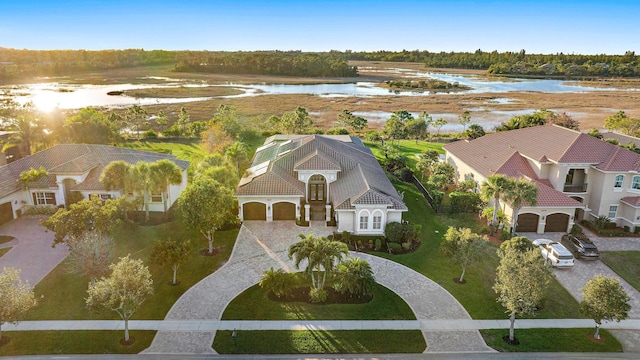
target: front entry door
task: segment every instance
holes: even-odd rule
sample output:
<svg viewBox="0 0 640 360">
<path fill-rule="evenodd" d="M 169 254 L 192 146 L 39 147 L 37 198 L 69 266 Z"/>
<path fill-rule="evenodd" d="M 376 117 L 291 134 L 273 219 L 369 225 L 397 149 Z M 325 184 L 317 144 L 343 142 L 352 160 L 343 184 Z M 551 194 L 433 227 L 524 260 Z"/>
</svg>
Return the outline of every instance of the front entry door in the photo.
<svg viewBox="0 0 640 360">
<path fill-rule="evenodd" d="M 310 192 L 309 197 L 310 201 L 324 201 L 325 197 L 324 192 L 324 184 L 320 183 L 318 184 L 310 184 Z"/>
</svg>

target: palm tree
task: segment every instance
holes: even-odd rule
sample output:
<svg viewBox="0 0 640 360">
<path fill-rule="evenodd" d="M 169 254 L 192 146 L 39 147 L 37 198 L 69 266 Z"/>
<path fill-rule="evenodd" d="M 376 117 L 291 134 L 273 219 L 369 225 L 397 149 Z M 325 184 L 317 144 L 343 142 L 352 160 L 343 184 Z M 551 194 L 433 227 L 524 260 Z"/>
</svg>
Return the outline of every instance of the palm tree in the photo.
<svg viewBox="0 0 640 360">
<path fill-rule="evenodd" d="M 511 186 L 505 197 L 505 200 L 511 202 L 511 206 L 513 210 L 511 233 L 512 235 L 515 231 L 517 224 L 518 213 L 524 203 L 534 207 L 537 203 L 538 189 L 536 185 L 524 179 L 520 179 L 518 180 L 512 180 Z"/>
<path fill-rule="evenodd" d="M 174 162 L 164 159 L 151 164 L 151 169 L 155 191 L 162 194 L 163 205 L 165 216 L 167 212 L 168 188 L 169 185 L 179 185 L 182 181 L 182 170 Z"/>
<path fill-rule="evenodd" d="M 229 146 L 225 152 L 225 156 L 235 165 L 236 177 L 239 177 L 239 163 L 247 159 L 248 155 L 248 149 L 245 143 L 241 142 L 236 142 L 230 146 Z"/>
<path fill-rule="evenodd" d="M 373 273 L 369 264 L 366 260 L 362 260 L 358 258 L 352 258 L 350 257 L 338 265 L 338 271 L 336 274 L 336 281 L 333 288 L 342 293 L 348 292 L 352 295 L 364 296 L 372 294 L 376 283 Z"/>
<path fill-rule="evenodd" d="M 38 181 L 42 178 L 48 176 L 48 171 L 43 167 L 41 165 L 39 169 L 31 168 L 28 170 L 22 171 L 19 175 L 19 181 L 23 184 L 23 188 L 28 191 L 30 187 L 30 184 Z"/>
<path fill-rule="evenodd" d="M 124 161 L 118 160 L 120 161 L 114 161 L 108 164 L 103 170 L 100 176 L 100 181 L 103 185 L 106 191 L 117 190 L 124 194 L 129 190 L 127 184 L 129 176 L 131 165 Z"/>
<path fill-rule="evenodd" d="M 17 117 L 11 120 L 8 127 L 12 134 L 9 138 L 9 141 L 2 148 L 2 152 L 4 152 L 9 148 L 17 146 L 20 151 L 20 156 L 24 157 L 25 156 L 31 155 L 32 143 L 40 138 L 43 132 L 39 121 L 32 115 L 27 113 L 26 113 L 17 116 Z"/>
<path fill-rule="evenodd" d="M 508 193 L 512 182 L 503 174 L 494 174 L 486 178 L 488 179 L 481 184 L 481 197 L 487 202 L 493 199 L 493 205 L 494 209 L 493 214 L 493 219 L 491 223 L 491 234 L 493 236 L 497 220 L 500 198 Z"/>
<path fill-rule="evenodd" d="M 265 271 L 259 282 L 259 286 L 265 290 L 273 292 L 278 298 L 288 295 L 295 285 L 295 282 L 292 273 L 288 273 L 281 269 L 275 270 L 272 266 L 270 269 Z"/>
<path fill-rule="evenodd" d="M 300 234 L 301 241 L 289 246 L 288 255 L 290 259 L 295 258 L 295 267 L 299 268 L 300 263 L 305 260 L 307 261 L 305 272 L 311 275 L 312 285 L 312 289 L 323 289 L 325 284 L 327 273 L 333 271 L 337 262 L 341 260 L 343 256 L 348 253 L 348 248 L 346 244 L 336 241 L 330 241 L 323 237 L 316 237 L 312 234 L 305 236 Z M 322 277 L 320 276 L 322 271 Z"/>
</svg>

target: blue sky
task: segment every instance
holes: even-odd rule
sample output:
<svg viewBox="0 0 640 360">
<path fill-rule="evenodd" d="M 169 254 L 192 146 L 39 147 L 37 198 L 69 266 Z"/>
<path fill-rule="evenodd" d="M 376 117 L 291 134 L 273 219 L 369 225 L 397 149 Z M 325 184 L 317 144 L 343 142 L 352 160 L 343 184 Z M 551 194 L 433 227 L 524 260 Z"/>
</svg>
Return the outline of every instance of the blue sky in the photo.
<svg viewBox="0 0 640 360">
<path fill-rule="evenodd" d="M 0 0 L 0 47 L 36 49 L 119 49 L 132 48 L 182 50 L 293 50 L 312 51 L 345 50 L 364 51 L 391 50 L 468 51 L 481 50 L 518 51 L 523 48 L 529 53 L 623 54 L 628 49 L 640 54 L 640 29 L 636 26 L 640 15 L 640 0 L 562 0 L 514 1 L 496 0 L 474 1 L 468 0 L 432 1 L 386 0 L 354 1 L 342 0 L 292 1 L 247 1 L 184 0 L 180 1 L 118 0 L 103 1 L 89 0 Z"/>
</svg>

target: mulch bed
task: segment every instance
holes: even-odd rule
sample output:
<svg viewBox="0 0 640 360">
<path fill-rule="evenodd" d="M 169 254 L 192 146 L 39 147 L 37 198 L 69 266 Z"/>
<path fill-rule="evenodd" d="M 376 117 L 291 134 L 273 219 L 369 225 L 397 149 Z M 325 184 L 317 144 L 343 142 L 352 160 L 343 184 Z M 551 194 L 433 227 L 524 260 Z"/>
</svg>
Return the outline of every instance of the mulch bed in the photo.
<svg viewBox="0 0 640 360">
<path fill-rule="evenodd" d="M 4 336 L 3 334 L 2 339 L 0 339 L 0 347 L 4 345 L 9 343 L 11 340 L 11 338 L 5 335 Z"/>
<path fill-rule="evenodd" d="M 467 283 L 467 281 L 463 279 L 461 282 L 459 277 L 455 277 L 457 278 L 453 278 L 453 280 L 456 284 L 460 284 L 462 285 Z"/>
<path fill-rule="evenodd" d="M 516 346 L 520 345 L 520 343 L 519 341 L 515 336 L 513 341 L 511 340 L 510 339 L 508 335 L 504 336 L 502 338 L 505 343 L 511 345 Z"/>
<path fill-rule="evenodd" d="M 135 343 L 135 338 L 132 336 L 130 336 L 128 341 L 126 341 L 123 337 L 120 341 L 120 344 L 124 346 L 129 346 Z"/>
<path fill-rule="evenodd" d="M 329 287 L 324 289 L 327 293 L 327 300 L 323 303 L 312 303 L 320 305 L 329 304 L 360 304 L 367 303 L 374 298 L 371 296 L 353 296 L 348 293 L 342 294 L 336 291 L 332 288 Z M 268 298 L 273 301 L 278 302 L 302 302 L 311 303 L 309 294 L 310 288 L 308 287 L 299 287 L 292 290 L 287 296 L 279 298 L 272 292 L 268 292 Z"/>
<path fill-rule="evenodd" d="M 209 249 L 207 248 L 205 248 L 198 251 L 201 256 L 214 256 L 220 253 L 220 250 L 216 248 L 214 248 L 212 253 L 209 253 Z"/>
<path fill-rule="evenodd" d="M 597 339 L 595 338 L 593 333 L 591 333 L 587 335 L 587 338 L 592 341 L 599 344 L 603 344 L 605 343 L 605 339 L 600 334 L 600 339 Z"/>
</svg>

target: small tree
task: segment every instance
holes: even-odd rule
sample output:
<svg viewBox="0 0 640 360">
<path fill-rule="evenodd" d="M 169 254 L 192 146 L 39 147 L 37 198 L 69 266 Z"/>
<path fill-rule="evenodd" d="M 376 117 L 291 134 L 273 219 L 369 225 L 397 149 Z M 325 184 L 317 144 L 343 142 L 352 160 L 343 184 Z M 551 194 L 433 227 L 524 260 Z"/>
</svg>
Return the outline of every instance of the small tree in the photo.
<svg viewBox="0 0 640 360">
<path fill-rule="evenodd" d="M 107 308 L 117 313 L 125 321 L 125 335 L 124 342 L 130 342 L 129 335 L 128 321 L 139 308 L 147 298 L 153 294 L 153 283 L 150 272 L 141 260 L 133 259 L 128 256 L 121 258 L 119 262 L 110 266 L 111 274 L 108 278 L 102 278 L 94 285 L 90 285 L 88 289 L 88 296 L 86 300 L 87 307 L 95 309 L 100 308 Z"/>
<path fill-rule="evenodd" d="M 464 132 L 465 134 L 467 125 L 471 122 L 471 115 L 469 111 L 467 110 L 465 110 L 458 118 L 458 120 L 459 124 L 463 125 L 463 134 Z"/>
<path fill-rule="evenodd" d="M 462 268 L 462 273 L 458 281 L 461 283 L 464 281 L 464 277 L 467 267 L 479 258 L 486 246 L 487 238 L 471 232 L 471 229 L 467 228 L 463 228 L 457 229 L 453 227 L 449 227 L 445 235 L 444 240 L 441 244 L 440 250 L 457 265 Z"/>
<path fill-rule="evenodd" d="M 0 274 L 0 340 L 2 339 L 1 326 L 4 322 L 17 323 L 26 312 L 37 304 L 34 293 L 29 284 L 25 283 L 20 280 L 20 270 L 6 266 Z"/>
<path fill-rule="evenodd" d="M 439 137 L 440 130 L 443 126 L 447 124 L 447 122 L 445 119 L 441 118 L 436 118 L 433 123 L 433 127 L 435 127 L 437 131 L 437 136 Z"/>
<path fill-rule="evenodd" d="M 199 177 L 193 182 L 183 191 L 178 200 L 178 213 L 182 222 L 189 228 L 196 229 L 208 240 L 208 254 L 213 256 L 213 246 L 215 231 L 233 220 L 235 216 L 232 212 L 234 204 L 233 194 L 232 190 L 224 187 L 216 181 L 207 177 Z"/>
<path fill-rule="evenodd" d="M 158 242 L 154 245 L 152 253 L 152 261 L 160 265 L 170 265 L 173 271 L 172 285 L 177 285 L 177 272 L 180 265 L 188 259 L 191 248 L 190 243 L 186 241 L 178 241 L 170 239 Z"/>
<path fill-rule="evenodd" d="M 259 282 L 259 286 L 266 291 L 270 291 L 279 298 L 283 297 L 288 295 L 295 285 L 293 274 L 285 272 L 283 269 L 279 269 L 275 270 L 272 266 L 270 269 L 265 271 Z"/>
<path fill-rule="evenodd" d="M 19 175 L 19 180 L 22 184 L 24 189 L 28 191 L 31 184 L 37 182 L 44 177 L 48 176 L 48 173 L 44 167 L 40 166 L 38 169 L 32 168 L 28 170 L 22 171 Z"/>
<path fill-rule="evenodd" d="M 514 342 L 514 328 L 516 316 L 533 315 L 537 309 L 540 302 L 545 296 L 546 288 L 550 281 L 550 272 L 536 248 L 522 252 L 514 247 L 506 247 L 499 253 L 501 260 L 496 272 L 496 278 L 493 289 L 498 296 L 497 300 L 506 310 L 510 317 L 509 341 Z"/>
<path fill-rule="evenodd" d="M 92 285 L 95 285 L 97 279 L 104 276 L 108 273 L 110 264 L 112 259 L 113 241 L 111 237 L 96 230 L 92 230 L 85 233 L 74 241 L 67 243 L 70 251 L 68 258 L 69 270 L 74 273 L 80 273 L 88 276 Z"/>
<path fill-rule="evenodd" d="M 618 279 L 604 276 L 605 275 L 596 275 L 588 281 L 582 291 L 583 300 L 580 304 L 580 309 L 583 314 L 592 318 L 596 324 L 594 336 L 595 339 L 600 339 L 600 327 L 603 320 L 610 321 L 614 320 L 617 322 L 628 318 L 628 313 L 631 309 L 630 301 L 630 297 L 621 285 Z"/>
</svg>

